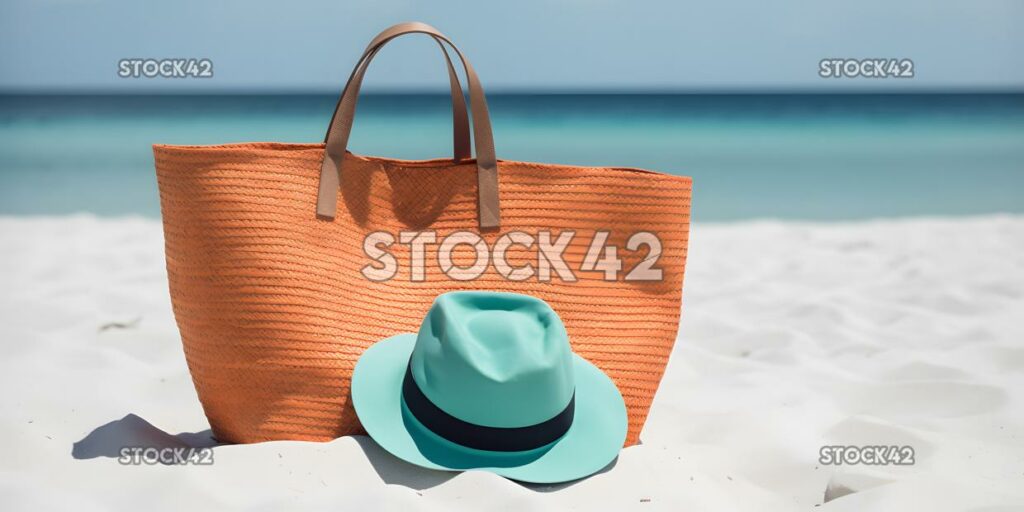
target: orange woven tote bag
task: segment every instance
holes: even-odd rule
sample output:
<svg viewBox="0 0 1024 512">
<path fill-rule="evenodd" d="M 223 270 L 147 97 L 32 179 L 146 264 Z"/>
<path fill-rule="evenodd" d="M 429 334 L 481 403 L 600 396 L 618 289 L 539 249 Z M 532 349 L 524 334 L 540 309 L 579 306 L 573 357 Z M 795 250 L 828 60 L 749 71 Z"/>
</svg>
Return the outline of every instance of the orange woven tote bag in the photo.
<svg viewBox="0 0 1024 512">
<path fill-rule="evenodd" d="M 447 37 L 424 23 L 405 23 L 385 30 L 367 46 L 342 94 L 323 144 L 245 143 L 205 146 L 153 146 L 164 227 L 170 293 L 190 372 L 215 436 L 221 441 L 243 443 L 285 439 L 326 440 L 362 431 L 349 399 L 350 377 L 357 358 L 371 343 L 402 332 L 415 332 L 435 296 L 447 291 L 475 289 L 525 293 L 545 299 L 564 319 L 574 350 L 604 370 L 616 382 L 627 403 L 629 418 L 627 445 L 636 443 L 676 338 L 688 239 L 691 179 L 637 169 L 570 166 L 496 160 L 486 100 L 474 69 Z M 413 161 L 355 155 L 346 150 L 362 76 L 374 55 L 391 39 L 407 33 L 426 33 L 442 45 L 452 80 L 455 158 Z M 469 88 L 469 110 L 446 45 L 463 65 Z"/>
</svg>

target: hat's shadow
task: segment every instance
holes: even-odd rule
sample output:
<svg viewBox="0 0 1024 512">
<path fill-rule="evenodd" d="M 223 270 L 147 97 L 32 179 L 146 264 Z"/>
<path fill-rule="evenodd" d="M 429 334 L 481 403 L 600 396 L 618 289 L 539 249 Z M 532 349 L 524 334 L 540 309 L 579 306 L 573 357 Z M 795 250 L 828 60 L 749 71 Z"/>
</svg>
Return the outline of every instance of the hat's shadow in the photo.
<svg viewBox="0 0 1024 512">
<path fill-rule="evenodd" d="M 453 472 L 434 470 L 419 467 L 402 460 L 383 449 L 369 437 L 364 435 L 351 436 L 363 451 L 371 465 L 381 479 L 388 484 L 400 485 L 417 490 L 424 490 L 445 483 L 458 474 Z"/>
<path fill-rule="evenodd" d="M 382 448 L 369 437 L 360 435 L 352 437 L 362 449 L 373 468 L 386 484 L 400 485 L 417 490 L 425 490 L 447 482 L 464 471 L 450 471 L 436 470 L 420 467 L 407 462 L 393 455 Z M 554 484 L 541 484 L 529 483 L 511 480 L 525 488 L 538 492 L 553 492 L 573 486 L 589 477 L 567 482 Z M 604 468 L 594 474 L 600 474 L 611 470 L 617 464 L 617 457 Z"/>
</svg>

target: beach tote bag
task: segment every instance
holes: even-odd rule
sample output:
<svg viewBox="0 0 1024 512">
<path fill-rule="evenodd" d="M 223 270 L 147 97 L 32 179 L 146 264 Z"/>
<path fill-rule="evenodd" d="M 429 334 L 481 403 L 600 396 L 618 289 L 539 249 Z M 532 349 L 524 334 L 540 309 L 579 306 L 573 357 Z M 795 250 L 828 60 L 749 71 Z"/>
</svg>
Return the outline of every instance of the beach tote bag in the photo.
<svg viewBox="0 0 1024 512">
<path fill-rule="evenodd" d="M 632 168 L 555 165 L 496 159 L 489 114 L 479 78 L 461 52 L 439 31 L 421 23 L 405 23 L 383 31 L 364 51 L 341 96 L 323 144 L 243 143 L 206 146 L 153 146 L 164 228 L 169 289 L 186 359 L 200 400 L 217 440 L 241 443 L 288 439 L 322 441 L 362 432 L 350 400 L 350 378 L 357 358 L 371 343 L 399 333 L 416 331 L 436 295 L 452 290 L 493 290 L 529 294 L 546 300 L 563 319 L 574 350 L 612 377 L 625 399 L 630 417 L 627 445 L 636 443 L 676 338 L 687 249 L 691 179 Z M 454 113 L 454 158 L 412 161 L 357 155 L 346 150 L 363 73 L 378 50 L 391 39 L 409 33 L 425 33 L 440 43 L 448 61 Z M 447 48 L 454 52 L 468 79 L 469 109 Z"/>
</svg>

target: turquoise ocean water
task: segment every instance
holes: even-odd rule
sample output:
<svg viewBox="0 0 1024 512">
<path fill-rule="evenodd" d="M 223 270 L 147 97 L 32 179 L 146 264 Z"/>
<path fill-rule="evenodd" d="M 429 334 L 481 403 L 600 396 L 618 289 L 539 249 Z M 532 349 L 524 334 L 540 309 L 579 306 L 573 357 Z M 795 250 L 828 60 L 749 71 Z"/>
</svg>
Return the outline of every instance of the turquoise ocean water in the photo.
<svg viewBox="0 0 1024 512">
<path fill-rule="evenodd" d="M 693 219 L 711 221 L 757 218 L 830 220 L 923 215 L 957 215 L 998 212 L 1024 212 L 1024 95 L 1007 94 L 905 95 L 637 95 L 489 95 L 498 158 L 557 163 L 639 167 L 694 177 Z M 210 144 L 249 141 L 319 142 L 336 100 L 336 95 L 202 96 L 0 96 L 0 215 L 91 213 L 102 215 L 138 214 L 158 217 L 159 207 L 150 144 Z M 451 155 L 450 107 L 446 95 L 368 95 L 361 99 L 350 147 L 356 153 L 417 159 Z"/>
</svg>

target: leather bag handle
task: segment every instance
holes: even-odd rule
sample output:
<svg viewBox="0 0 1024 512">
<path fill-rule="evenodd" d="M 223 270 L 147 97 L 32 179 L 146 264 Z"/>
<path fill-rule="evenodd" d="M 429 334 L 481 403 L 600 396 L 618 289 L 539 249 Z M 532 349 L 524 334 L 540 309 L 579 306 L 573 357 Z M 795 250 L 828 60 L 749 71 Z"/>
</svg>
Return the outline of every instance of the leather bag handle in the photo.
<svg viewBox="0 0 1024 512">
<path fill-rule="evenodd" d="M 449 78 L 450 90 L 453 112 L 453 159 L 456 163 L 470 158 L 470 126 L 465 98 L 459 78 L 452 61 L 443 41 L 432 36 L 439 46 L 446 63 Z M 358 73 L 358 78 L 353 82 L 357 93 L 361 87 L 363 75 L 374 57 L 381 47 L 383 42 L 378 35 L 367 47 L 359 60 L 364 63 Z M 332 123 L 339 110 L 340 99 L 332 117 Z M 328 139 L 325 135 L 325 144 Z M 346 90 L 351 86 L 346 85 Z"/>
<path fill-rule="evenodd" d="M 432 35 L 440 44 L 441 40 L 453 49 L 462 63 L 466 73 L 469 89 L 473 135 L 476 152 L 478 195 L 478 223 L 481 228 L 497 228 L 500 224 L 497 166 L 489 114 L 482 87 L 474 69 L 458 48 L 445 36 L 436 29 L 423 23 L 413 22 L 395 25 L 381 32 L 369 45 L 353 71 L 340 98 L 327 133 L 319 183 L 317 206 L 317 215 L 333 220 L 336 212 L 337 194 L 341 181 L 342 164 L 352 126 L 359 89 L 365 71 L 371 59 L 384 44 L 399 36 L 412 33 L 421 33 Z"/>
</svg>

